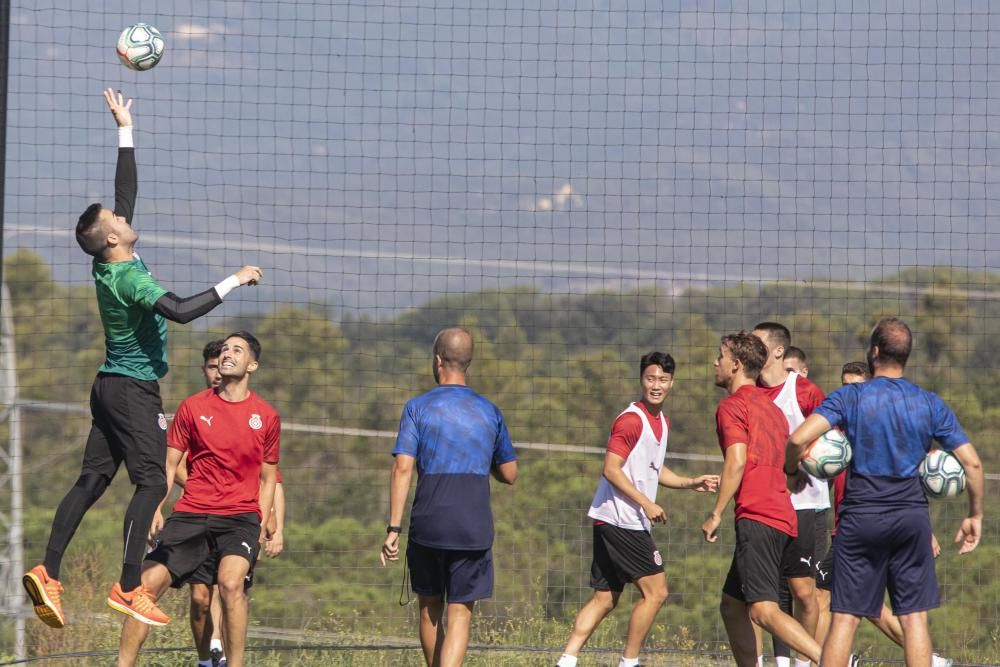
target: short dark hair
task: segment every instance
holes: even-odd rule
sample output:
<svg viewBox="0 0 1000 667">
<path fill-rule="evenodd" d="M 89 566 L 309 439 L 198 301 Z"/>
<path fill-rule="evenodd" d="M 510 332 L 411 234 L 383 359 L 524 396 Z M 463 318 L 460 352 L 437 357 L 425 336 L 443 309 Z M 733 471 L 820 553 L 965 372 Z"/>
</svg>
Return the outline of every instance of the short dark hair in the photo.
<svg viewBox="0 0 1000 667">
<path fill-rule="evenodd" d="M 104 207 L 99 203 L 92 203 L 79 218 L 75 232 L 78 244 L 84 252 L 91 256 L 98 257 L 102 255 L 106 245 L 105 239 L 101 237 L 100 231 L 99 216 Z"/>
<path fill-rule="evenodd" d="M 852 361 L 844 364 L 841 373 L 841 378 L 846 375 L 856 375 L 864 377 L 866 380 L 871 379 L 871 372 L 867 363 L 863 361 Z"/>
<path fill-rule="evenodd" d="M 662 352 L 654 351 L 646 354 L 641 358 L 640 365 L 640 379 L 645 371 L 650 365 L 655 365 L 661 368 L 663 372 L 672 375 L 674 374 L 676 365 L 675 361 L 671 355 Z"/>
<path fill-rule="evenodd" d="M 207 343 L 204 347 L 202 352 L 203 360 L 203 365 L 208 363 L 209 360 L 219 358 L 224 343 L 224 339 L 216 339 Z"/>
<path fill-rule="evenodd" d="M 260 360 L 262 348 L 258 339 L 247 331 L 242 330 L 229 334 L 223 342 L 233 337 L 239 337 L 246 341 L 256 361 Z"/>
<path fill-rule="evenodd" d="M 791 344 L 791 333 L 787 327 L 777 322 L 766 321 L 757 324 L 753 327 L 753 331 L 764 331 L 768 339 L 775 347 L 780 346 L 785 347 L 786 353 Z"/>
<path fill-rule="evenodd" d="M 765 344 L 757 337 L 746 331 L 742 331 L 738 333 L 723 336 L 721 340 L 722 346 L 728 349 L 733 358 L 741 362 L 743 366 L 744 375 L 750 379 L 757 379 L 768 357 L 768 350 Z"/>
<path fill-rule="evenodd" d="M 784 359 L 794 358 L 799 359 L 804 363 L 808 362 L 807 361 L 807 357 L 805 352 L 800 348 L 793 346 L 787 346 L 784 355 Z"/>
<path fill-rule="evenodd" d="M 912 332 L 906 323 L 895 317 L 884 317 L 877 323 L 872 332 L 870 344 L 872 347 L 877 346 L 879 350 L 876 362 L 887 362 L 904 366 L 907 362 L 912 349 Z"/>
</svg>

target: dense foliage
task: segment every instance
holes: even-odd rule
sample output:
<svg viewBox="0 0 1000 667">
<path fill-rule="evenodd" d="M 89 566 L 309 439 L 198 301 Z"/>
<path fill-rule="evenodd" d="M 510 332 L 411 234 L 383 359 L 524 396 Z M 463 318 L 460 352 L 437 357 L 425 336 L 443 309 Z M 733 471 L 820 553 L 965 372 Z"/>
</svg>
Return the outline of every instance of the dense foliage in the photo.
<svg viewBox="0 0 1000 667">
<path fill-rule="evenodd" d="M 677 382 L 667 405 L 672 422 L 671 452 L 717 455 L 713 414 L 721 393 L 712 384 L 711 368 L 720 335 L 770 318 L 785 322 L 809 356 L 810 378 L 828 390 L 836 386 L 842 362 L 863 358 L 865 336 L 878 315 L 895 313 L 911 322 L 917 337 L 909 376 L 947 397 L 992 472 L 1000 471 L 1000 454 L 989 437 L 1000 413 L 1000 362 L 991 347 L 1000 313 L 1000 279 L 943 268 L 906 271 L 882 283 L 782 284 L 698 287 L 667 295 L 650 286 L 629 291 L 557 296 L 526 288 L 448 296 L 385 319 L 333 313 L 322 305 L 277 307 L 270 312 L 212 319 L 212 329 L 171 326 L 171 372 L 162 384 L 167 410 L 200 386 L 200 347 L 208 339 L 245 326 L 263 340 L 264 352 L 252 386 L 278 409 L 289 426 L 283 439 L 282 466 L 289 502 L 286 554 L 260 566 L 252 613 L 256 624 L 369 642 L 413 640 L 416 609 L 397 606 L 402 568 L 383 570 L 376 562 L 386 514 L 390 437 L 321 432 L 326 427 L 394 431 L 404 401 L 431 386 L 429 345 L 437 329 L 458 322 L 474 330 L 477 348 L 470 383 L 503 408 L 515 441 L 590 447 L 593 451 L 564 452 L 523 449 L 517 486 L 495 488 L 498 578 L 496 599 L 484 606 L 475 632 L 479 642 L 559 648 L 573 616 L 588 594 L 590 528 L 584 515 L 600 471 L 600 451 L 613 417 L 636 395 L 638 357 L 653 348 L 671 352 L 678 360 Z M 92 288 L 56 284 L 41 258 L 22 250 L 7 258 L 5 269 L 15 326 L 20 398 L 84 405 L 104 349 Z M 700 493 L 660 491 L 670 524 L 654 533 L 666 560 L 671 596 L 650 639 L 653 647 L 720 649 L 724 637 L 717 611 L 718 595 L 732 551 L 728 525 L 720 544 L 705 545 L 698 528 L 711 500 Z M 989 515 L 984 545 L 972 556 L 943 555 L 938 567 L 945 607 L 933 615 L 933 630 L 942 653 L 984 660 L 1000 653 L 1000 524 Z M 26 559 L 39 558 L 55 504 L 74 479 L 89 422 L 85 413 L 56 413 L 36 409 L 25 411 Z M 87 518 L 71 548 L 65 582 L 112 580 L 118 558 L 121 508 L 131 490 L 120 480 Z M 39 650 L 113 646 L 114 632 L 81 631 L 79 624 L 55 644 L 46 631 L 32 626 L 32 645 Z M 99 610 L 103 590 L 77 588 L 67 596 L 72 616 L 113 626 Z M 961 499 L 932 505 L 939 538 L 947 545 L 964 510 Z M 595 636 L 594 645 L 615 646 L 623 635 L 628 614 L 622 610 Z M 896 648 L 867 628 L 858 643 L 871 655 L 898 656 Z M 182 594 L 175 594 L 176 631 L 156 633 L 161 646 L 184 642 Z M 714 460 L 668 459 L 668 464 L 685 473 L 718 472 Z M 989 487 L 988 512 L 994 507 L 1000 488 Z M 239 295 L 223 308 L 236 313 Z"/>
</svg>

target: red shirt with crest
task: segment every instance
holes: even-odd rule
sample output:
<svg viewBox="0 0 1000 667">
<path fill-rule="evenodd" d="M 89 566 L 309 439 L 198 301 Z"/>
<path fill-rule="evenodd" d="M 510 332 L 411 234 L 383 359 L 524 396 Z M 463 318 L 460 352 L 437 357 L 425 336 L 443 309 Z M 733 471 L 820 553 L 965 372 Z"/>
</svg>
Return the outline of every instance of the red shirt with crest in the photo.
<svg viewBox="0 0 1000 667">
<path fill-rule="evenodd" d="M 263 462 L 277 464 L 279 459 L 281 426 L 279 414 L 265 401 L 252 391 L 244 401 L 230 402 L 219 397 L 214 389 L 207 389 L 185 399 L 179 407 L 167 435 L 167 446 L 188 453 L 188 477 L 183 494 L 173 508 L 175 512 L 227 515 L 255 512 L 261 517 L 259 503 L 260 475 Z"/>
</svg>

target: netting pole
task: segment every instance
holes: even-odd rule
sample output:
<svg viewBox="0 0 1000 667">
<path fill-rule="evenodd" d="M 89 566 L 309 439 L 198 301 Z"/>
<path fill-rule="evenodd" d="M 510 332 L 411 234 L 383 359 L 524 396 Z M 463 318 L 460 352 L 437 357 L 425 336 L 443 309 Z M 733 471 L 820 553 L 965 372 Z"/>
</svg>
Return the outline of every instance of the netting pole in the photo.
<svg viewBox="0 0 1000 667">
<path fill-rule="evenodd" d="M 7 407 L 5 419 L 8 423 L 9 439 L 6 451 L 0 449 L 0 459 L 6 468 L 0 476 L 0 487 L 9 491 L 9 512 L 0 510 L 0 523 L 7 533 L 5 553 L 0 554 L 0 588 L 3 597 L 0 601 L 0 611 L 14 618 L 16 639 L 14 652 L 18 660 L 26 656 L 25 622 L 20 580 L 23 570 L 23 508 L 21 467 L 22 459 L 21 416 L 17 386 L 16 352 L 9 291 L 5 282 L 0 284 L 0 300 L 8 306 L 0 312 L 0 370 L 2 377 L 0 384 L 3 402 Z"/>
<path fill-rule="evenodd" d="M 18 404 L 16 377 L 16 358 L 9 292 L 3 278 L 3 234 L 5 215 L 5 179 L 9 60 L 10 0 L 0 0 L 0 315 L 2 330 L 0 334 L 0 355 L 2 355 L 3 389 L 8 401 L 9 445 L 7 451 L 2 453 L 7 465 L 1 486 L 7 486 L 10 492 L 10 504 L 7 518 L 7 552 L 2 567 L 6 569 L 0 582 L 4 596 L 0 604 L 0 609 L 15 619 L 15 659 L 24 659 L 26 655 L 25 625 L 20 592 L 20 577 L 23 570 L 23 547 L 20 410 Z"/>
<path fill-rule="evenodd" d="M 3 246 L 5 183 L 6 146 L 8 94 L 9 56 L 10 8 L 10 0 L 0 0 L 0 258 L 3 258 Z M 3 274 L 3 261 L 0 259 L 0 282 L 2 282 Z M 4 294 L 0 301 L 0 309 L 6 302 L 7 294 Z"/>
</svg>

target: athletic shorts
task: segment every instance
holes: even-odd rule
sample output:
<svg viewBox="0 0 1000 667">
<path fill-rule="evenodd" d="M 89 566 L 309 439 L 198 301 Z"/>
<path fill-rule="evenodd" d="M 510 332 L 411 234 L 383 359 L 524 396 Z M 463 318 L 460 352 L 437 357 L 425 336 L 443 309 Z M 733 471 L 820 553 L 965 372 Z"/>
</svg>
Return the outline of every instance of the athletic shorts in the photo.
<svg viewBox="0 0 1000 667">
<path fill-rule="evenodd" d="M 92 425 L 86 445 L 82 467 L 82 473 L 96 473 L 111 480 L 124 461 L 132 484 L 146 486 L 165 485 L 166 435 L 167 423 L 163 410 L 158 383 L 154 381 L 146 381 L 116 374 L 99 372 L 93 383 L 90 401 Z"/>
<path fill-rule="evenodd" d="M 781 572 L 785 578 L 813 577 L 815 564 L 815 537 L 816 513 L 814 509 L 797 510 L 797 537 L 791 539 L 783 554 L 781 565 Z"/>
<path fill-rule="evenodd" d="M 937 608 L 940 602 L 931 543 L 932 535 L 928 510 L 925 506 L 877 513 L 848 513 L 840 516 L 834 555 L 834 570 L 850 575 L 832 588 L 831 611 L 873 618 L 879 617 L 887 587 L 893 611 L 896 616 Z"/>
<path fill-rule="evenodd" d="M 408 542 L 406 554 L 412 589 L 417 595 L 430 596 L 440 596 L 449 603 L 464 603 L 489 598 L 493 595 L 494 576 L 492 549 L 478 550 L 453 550 L 433 548 L 417 544 L 412 540 Z"/>
<path fill-rule="evenodd" d="M 830 545 L 824 557 L 817 566 L 816 571 L 816 587 L 825 590 L 832 590 L 834 578 L 834 571 L 833 564 L 834 558 L 835 536 L 831 541 Z"/>
<path fill-rule="evenodd" d="M 237 555 L 247 560 L 249 565 L 244 584 L 247 589 L 252 585 L 254 568 L 259 552 L 260 523 L 257 513 L 247 513 L 235 515 L 217 515 L 176 512 L 169 517 L 158 537 L 156 547 L 146 556 L 147 560 L 163 564 L 171 574 L 172 580 L 171 587 L 178 588 L 188 583 L 217 584 L 218 564 L 227 555 Z"/>
<path fill-rule="evenodd" d="M 818 567 L 822 556 L 828 553 L 829 547 L 829 531 L 827 519 L 828 512 L 827 508 L 822 510 L 814 511 L 814 560 L 814 566 Z"/>
<path fill-rule="evenodd" d="M 609 524 L 600 524 L 593 527 L 593 559 L 591 569 L 591 587 L 597 590 L 622 592 L 626 584 L 644 576 L 664 572 L 662 558 L 648 531 L 625 529 Z"/>
<path fill-rule="evenodd" d="M 750 519 L 741 519 L 736 522 L 736 546 L 731 566 L 723 587 L 723 593 L 742 601 L 749 603 L 763 601 L 779 602 L 779 584 L 782 577 L 781 569 L 784 555 L 792 540 L 790 536 L 774 528 Z"/>
</svg>

